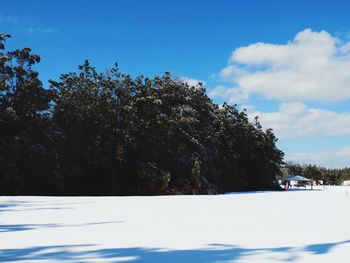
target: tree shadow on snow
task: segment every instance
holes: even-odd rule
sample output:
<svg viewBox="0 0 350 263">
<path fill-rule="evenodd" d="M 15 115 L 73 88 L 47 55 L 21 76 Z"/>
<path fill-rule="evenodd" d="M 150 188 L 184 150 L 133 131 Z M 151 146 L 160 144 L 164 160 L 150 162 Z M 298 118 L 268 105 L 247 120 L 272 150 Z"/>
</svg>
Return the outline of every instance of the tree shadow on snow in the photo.
<svg viewBox="0 0 350 263">
<path fill-rule="evenodd" d="M 0 213 L 4 212 L 13 211 L 14 208 L 19 205 L 18 203 L 14 202 L 2 202 L 4 203 L 0 203 Z"/>
<path fill-rule="evenodd" d="M 6 225 L 0 224 L 0 233 L 7 232 L 14 232 L 30 230 L 41 228 L 54 227 L 58 226 L 55 224 L 18 224 Z"/>
<path fill-rule="evenodd" d="M 349 243 L 350 243 L 350 240 L 348 240 L 344 241 L 335 243 L 329 243 L 319 244 L 315 244 L 307 246 L 305 250 L 312 253 L 313 254 L 325 254 L 329 253 L 329 251 L 335 247 L 335 246 L 344 244 Z"/>
<path fill-rule="evenodd" d="M 13 232 L 24 231 L 40 229 L 45 228 L 69 227 L 82 227 L 94 225 L 113 224 L 118 223 L 122 223 L 125 221 L 110 221 L 106 222 L 92 222 L 76 224 L 58 224 L 54 223 L 48 224 L 14 224 L 8 225 L 0 224 L 0 233 L 9 232 Z"/>
<path fill-rule="evenodd" d="M 72 209 L 74 208 L 70 207 L 66 205 L 73 205 L 86 204 L 89 202 L 79 203 L 72 203 L 62 202 L 55 200 L 32 201 L 25 201 L 9 200 L 11 201 L 0 202 L 0 213 L 7 212 L 20 212 L 25 211 L 46 210 L 60 210 Z"/>
<path fill-rule="evenodd" d="M 82 263 L 89 262 L 99 262 L 100 259 L 104 262 L 130 262 L 153 263 L 197 262 L 205 263 L 220 262 L 231 262 L 257 255 L 268 256 L 266 259 L 273 261 L 275 260 L 289 262 L 297 262 L 299 258 L 297 253 L 302 252 L 307 252 L 313 255 L 320 255 L 329 253 L 335 247 L 343 244 L 350 243 L 350 240 L 340 242 L 320 244 L 312 244 L 305 247 L 256 248 L 252 249 L 243 248 L 235 246 L 218 244 L 212 244 L 205 249 L 187 250 L 178 250 L 166 251 L 158 249 L 134 248 L 121 248 L 99 249 L 94 249 L 94 245 L 87 244 L 83 245 L 50 246 L 42 247 L 35 247 L 23 249 L 8 249 L 0 250 L 0 262 L 36 262 L 42 260 L 60 262 Z"/>
</svg>

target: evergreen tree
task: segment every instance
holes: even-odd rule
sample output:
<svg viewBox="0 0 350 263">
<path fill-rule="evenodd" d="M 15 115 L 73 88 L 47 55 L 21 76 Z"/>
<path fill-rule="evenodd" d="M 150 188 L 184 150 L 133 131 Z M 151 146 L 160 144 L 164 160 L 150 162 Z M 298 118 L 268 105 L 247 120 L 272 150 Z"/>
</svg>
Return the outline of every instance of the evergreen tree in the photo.
<svg viewBox="0 0 350 263">
<path fill-rule="evenodd" d="M 264 131 L 257 118 L 251 123 L 245 111 L 239 112 L 236 105 L 231 106 L 225 103 L 220 107 L 212 102 L 202 85 L 193 86 L 173 78 L 170 73 L 152 79 L 141 76 L 134 78 L 128 75 L 120 73 L 117 67 L 100 74 L 87 60 L 79 67 L 77 72 L 63 73 L 58 81 L 50 81 L 51 85 L 49 89 L 44 88 L 32 66 L 40 61 L 40 57 L 31 53 L 30 48 L 0 53 L 0 126 L 1 130 L 0 167 L 1 193 L 38 194 L 120 195 L 185 194 L 217 193 L 228 191 L 279 189 L 275 176 L 280 173 L 283 154 L 276 146 L 277 139 L 270 129 Z M 0 48 L 4 49 L 4 42 L 9 36 L 2 34 L 0 40 Z"/>
<path fill-rule="evenodd" d="M 29 48 L 12 51 L 5 51 L 5 40 L 11 36 L 0 33 L 0 149 L 0 188 L 2 193 L 53 193 L 55 188 L 54 177 L 55 155 L 51 147 L 49 111 L 50 105 L 50 91 L 44 89 L 38 77 L 38 73 L 31 68 L 40 61 L 40 56 L 33 54 Z"/>
</svg>

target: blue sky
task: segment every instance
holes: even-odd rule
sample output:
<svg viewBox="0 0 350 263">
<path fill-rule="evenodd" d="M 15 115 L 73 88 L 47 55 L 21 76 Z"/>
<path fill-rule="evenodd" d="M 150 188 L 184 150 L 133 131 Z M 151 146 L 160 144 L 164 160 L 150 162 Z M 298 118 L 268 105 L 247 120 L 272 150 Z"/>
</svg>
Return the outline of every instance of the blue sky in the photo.
<svg viewBox="0 0 350 263">
<path fill-rule="evenodd" d="M 61 73 L 76 70 L 78 64 L 87 58 L 101 71 L 118 63 L 121 71 L 136 75 L 141 73 L 151 77 L 170 70 L 175 76 L 193 81 L 198 80 L 204 81 L 209 95 L 218 103 L 229 101 L 247 109 L 249 114 L 261 116 L 263 127 L 272 127 L 279 138 L 279 146 L 286 154 L 286 159 L 302 162 L 309 162 L 331 167 L 350 166 L 350 97 L 347 86 L 347 74 L 342 72 L 350 71 L 349 52 L 350 20 L 347 15 L 350 5 L 347 1 L 268 1 L 193 1 L 189 0 L 177 1 L 86 1 L 0 0 L 0 31 L 9 33 L 14 37 L 6 43 L 9 49 L 28 46 L 42 56 L 42 61 L 37 68 L 44 83 L 50 78 L 57 79 Z"/>
</svg>

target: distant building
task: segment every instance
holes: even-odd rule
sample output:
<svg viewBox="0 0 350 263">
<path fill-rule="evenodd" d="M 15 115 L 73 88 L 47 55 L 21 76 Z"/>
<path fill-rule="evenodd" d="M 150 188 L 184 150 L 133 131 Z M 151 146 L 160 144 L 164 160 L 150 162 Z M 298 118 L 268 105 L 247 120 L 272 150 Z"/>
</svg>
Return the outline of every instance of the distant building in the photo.
<svg viewBox="0 0 350 263">
<path fill-rule="evenodd" d="M 308 178 L 304 177 L 300 175 L 294 175 L 296 176 L 291 176 L 286 179 L 284 179 L 284 187 L 286 190 L 290 188 L 291 186 L 294 187 L 306 187 L 306 185 L 310 185 L 312 190 L 313 188 L 314 181 Z"/>
<path fill-rule="evenodd" d="M 350 180 L 347 180 L 343 181 L 342 185 L 345 186 L 350 186 Z"/>
<path fill-rule="evenodd" d="M 323 185 L 323 183 L 324 185 L 323 180 L 315 180 L 313 181 L 314 185 Z"/>
</svg>

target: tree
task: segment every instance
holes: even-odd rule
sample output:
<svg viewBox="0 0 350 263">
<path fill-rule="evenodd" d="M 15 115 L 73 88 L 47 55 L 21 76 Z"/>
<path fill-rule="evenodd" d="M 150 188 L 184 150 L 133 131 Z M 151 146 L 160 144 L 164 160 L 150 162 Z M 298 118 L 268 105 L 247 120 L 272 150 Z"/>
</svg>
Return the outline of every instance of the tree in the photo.
<svg viewBox="0 0 350 263">
<path fill-rule="evenodd" d="M 290 176 L 303 175 L 304 173 L 303 167 L 299 164 L 291 162 L 286 162 L 286 168 L 288 169 L 288 173 Z"/>
<path fill-rule="evenodd" d="M 279 189 L 275 176 L 280 173 L 280 167 L 283 162 L 283 152 L 276 147 L 277 140 L 271 129 L 263 130 L 257 118 L 251 123 L 245 111 L 240 112 L 235 105 L 222 104 L 219 108 L 207 95 L 202 85 L 193 86 L 173 78 L 170 73 L 152 79 L 139 76 L 135 78 L 119 72 L 117 66 L 101 74 L 86 61 L 78 67 L 78 71 L 62 74 L 58 81 L 51 80 L 49 89 L 44 88 L 32 66 L 40 62 L 40 57 L 31 53 L 31 49 L 26 49 L 0 53 L 0 110 L 1 146 L 0 150 L 1 192 L 40 194 L 101 195 L 131 195 L 216 193 L 230 191 Z M 7 35 L 2 34 L 0 40 L 2 49 Z"/>
<path fill-rule="evenodd" d="M 49 132 L 49 116 L 48 111 L 50 107 L 50 92 L 44 89 L 38 77 L 38 73 L 31 68 L 40 61 L 40 57 L 36 54 L 32 54 L 30 49 L 26 48 L 13 51 L 5 51 L 5 40 L 11 36 L 0 33 L 0 140 L 0 186 L 3 193 L 10 193 L 15 192 L 21 189 L 21 193 L 49 192 L 53 191 L 53 181 L 51 180 L 54 175 L 54 154 L 51 148 Z"/>
</svg>

